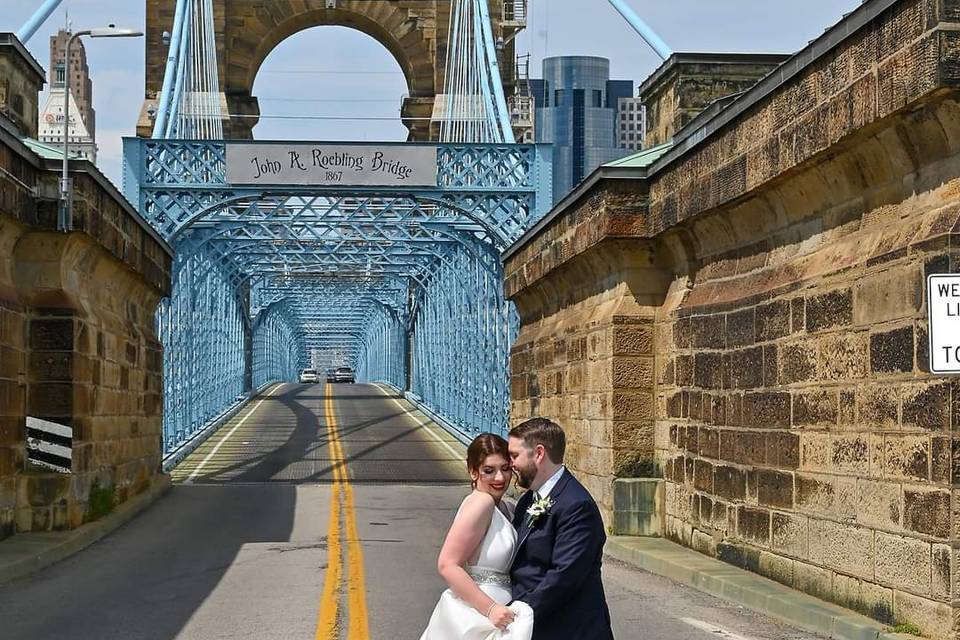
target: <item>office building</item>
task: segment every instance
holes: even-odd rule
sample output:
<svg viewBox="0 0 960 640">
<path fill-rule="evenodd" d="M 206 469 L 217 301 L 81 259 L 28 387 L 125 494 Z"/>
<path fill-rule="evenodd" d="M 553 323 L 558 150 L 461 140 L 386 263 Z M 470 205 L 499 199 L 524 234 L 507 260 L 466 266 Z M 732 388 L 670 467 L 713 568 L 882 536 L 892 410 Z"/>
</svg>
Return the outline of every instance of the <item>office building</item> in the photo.
<svg viewBox="0 0 960 640">
<path fill-rule="evenodd" d="M 96 116 L 92 103 L 92 84 L 83 43 L 78 39 L 72 42 L 69 61 L 64 60 L 66 44 L 71 35 L 69 31 L 61 30 L 50 38 L 50 91 L 39 119 L 39 140 L 52 145 L 63 145 L 65 101 L 69 99 L 70 120 L 69 125 L 70 144 L 75 154 L 96 163 L 97 146 L 95 142 Z M 64 89 L 69 73 L 70 87 L 69 97 Z"/>
<path fill-rule="evenodd" d="M 553 143 L 554 160 L 553 169 L 554 201 L 559 200 L 600 165 L 625 155 L 630 151 L 620 147 L 618 112 L 621 99 L 633 97 L 633 82 L 628 80 L 609 80 L 609 62 L 606 58 L 587 56 L 563 56 L 547 58 L 543 60 L 543 79 L 529 81 L 535 106 L 535 138 L 538 143 Z"/>
<path fill-rule="evenodd" d="M 618 102 L 618 136 L 619 146 L 624 149 L 635 151 L 640 151 L 643 147 L 646 114 L 642 100 L 638 97 L 621 97 Z"/>
</svg>

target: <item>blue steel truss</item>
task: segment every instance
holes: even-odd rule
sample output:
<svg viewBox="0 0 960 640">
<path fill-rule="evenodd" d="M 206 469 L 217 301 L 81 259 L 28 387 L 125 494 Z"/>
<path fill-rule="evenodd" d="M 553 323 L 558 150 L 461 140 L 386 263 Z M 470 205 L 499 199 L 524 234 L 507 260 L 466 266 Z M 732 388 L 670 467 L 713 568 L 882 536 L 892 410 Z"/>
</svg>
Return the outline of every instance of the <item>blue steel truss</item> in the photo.
<svg viewBox="0 0 960 640">
<path fill-rule="evenodd" d="M 246 391 L 274 380 L 295 380 L 299 368 L 353 365 L 359 380 L 386 382 L 417 395 L 431 409 L 468 431 L 503 431 L 507 422 L 509 348 L 518 327 L 514 310 L 503 297 L 501 252 L 542 216 L 550 202 L 549 147 L 511 144 L 430 144 L 437 152 L 438 182 L 432 187 L 395 188 L 350 186 L 237 186 L 225 180 L 226 142 L 129 138 L 124 141 L 124 188 L 143 216 L 175 246 L 174 291 L 158 312 L 158 325 L 165 350 L 165 447 L 169 450 L 183 442 Z"/>
</svg>

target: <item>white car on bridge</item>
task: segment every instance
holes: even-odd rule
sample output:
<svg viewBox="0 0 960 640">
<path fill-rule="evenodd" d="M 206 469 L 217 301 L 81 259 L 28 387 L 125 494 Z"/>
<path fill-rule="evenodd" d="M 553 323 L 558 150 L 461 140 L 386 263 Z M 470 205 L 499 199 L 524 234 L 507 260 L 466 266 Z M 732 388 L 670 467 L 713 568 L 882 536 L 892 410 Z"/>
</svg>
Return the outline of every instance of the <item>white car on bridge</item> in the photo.
<svg viewBox="0 0 960 640">
<path fill-rule="evenodd" d="M 319 383 L 320 381 L 319 375 L 315 369 L 308 368 L 301 371 L 299 379 L 300 383 Z"/>
</svg>

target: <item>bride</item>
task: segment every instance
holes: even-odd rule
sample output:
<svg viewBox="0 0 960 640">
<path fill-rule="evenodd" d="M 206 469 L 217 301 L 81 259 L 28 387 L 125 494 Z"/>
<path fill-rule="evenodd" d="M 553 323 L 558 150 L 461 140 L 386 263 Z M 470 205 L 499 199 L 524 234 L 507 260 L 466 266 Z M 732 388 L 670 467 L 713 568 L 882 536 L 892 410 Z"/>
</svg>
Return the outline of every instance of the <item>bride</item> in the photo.
<svg viewBox="0 0 960 640">
<path fill-rule="evenodd" d="M 495 434 L 482 434 L 471 443 L 467 452 L 467 465 L 472 481 L 473 491 L 462 502 L 439 555 L 438 570 L 449 587 L 442 595 L 420 640 L 531 640 L 533 627 L 533 611 L 524 602 L 511 602 L 510 567 L 517 543 L 517 534 L 512 524 L 513 505 L 502 499 L 509 486 L 512 475 L 507 441 Z"/>
</svg>

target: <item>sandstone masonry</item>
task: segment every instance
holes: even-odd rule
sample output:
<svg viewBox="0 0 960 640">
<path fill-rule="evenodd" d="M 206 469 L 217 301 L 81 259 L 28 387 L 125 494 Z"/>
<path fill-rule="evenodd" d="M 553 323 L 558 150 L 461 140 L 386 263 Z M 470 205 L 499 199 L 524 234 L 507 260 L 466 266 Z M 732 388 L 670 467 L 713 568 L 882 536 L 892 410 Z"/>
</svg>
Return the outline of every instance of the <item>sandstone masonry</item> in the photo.
<svg viewBox="0 0 960 640">
<path fill-rule="evenodd" d="M 85 160 L 70 162 L 75 191 L 73 232 L 56 231 L 59 160 L 45 159 L 21 140 L 22 132 L 0 114 L 0 539 L 19 531 L 45 531 L 75 527 L 150 486 L 159 473 L 161 437 L 161 347 L 154 333 L 154 315 L 159 299 L 169 294 L 170 250 L 103 176 Z M 42 469 L 26 460 L 26 415 L 72 427 L 72 473 L 62 474 Z M 0 47 L 0 56 L 17 56 L 17 50 Z"/>
<path fill-rule="evenodd" d="M 639 87 L 639 95 L 647 113 L 646 147 L 653 147 L 669 141 L 696 117 L 713 105 L 718 108 L 724 106 L 735 96 L 751 87 L 790 56 L 773 54 L 674 53 Z"/>
<path fill-rule="evenodd" d="M 676 136 L 682 142 L 647 166 L 602 168 L 509 252 L 505 289 L 520 311 L 522 328 L 512 356 L 512 423 L 538 413 L 561 421 L 571 438 L 568 464 L 589 486 L 609 519 L 614 477 L 661 476 L 665 479 L 664 534 L 679 542 L 889 623 L 910 622 L 933 638 L 957 638 L 958 540 L 960 382 L 928 373 L 924 277 L 960 270 L 960 92 L 960 3 L 949 0 L 871 0 L 729 106 Z"/>
<path fill-rule="evenodd" d="M 446 0 L 303 0 L 296 2 L 233 2 L 214 0 L 213 7 L 218 64 L 224 112 L 244 116 L 225 122 L 224 133 L 227 139 L 248 139 L 260 113 L 258 100 L 252 92 L 257 72 L 269 53 L 287 37 L 308 28 L 327 25 L 349 27 L 368 34 L 386 47 L 395 57 L 407 80 L 408 94 L 401 106 L 401 116 L 409 129 L 411 140 L 430 140 L 436 137 L 429 124 L 436 95 L 443 92 L 445 73 L 450 2 Z M 155 107 L 162 84 L 168 49 L 162 34 L 172 30 L 176 0 L 147 0 L 146 7 L 146 93 L 137 134 L 149 138 L 153 125 L 148 113 L 148 107 Z M 510 37 L 504 37 L 506 44 L 499 52 L 500 68 L 507 86 L 512 84 L 515 45 Z M 498 0 L 488 0 L 495 34 L 502 35 L 504 3 Z"/>
</svg>

